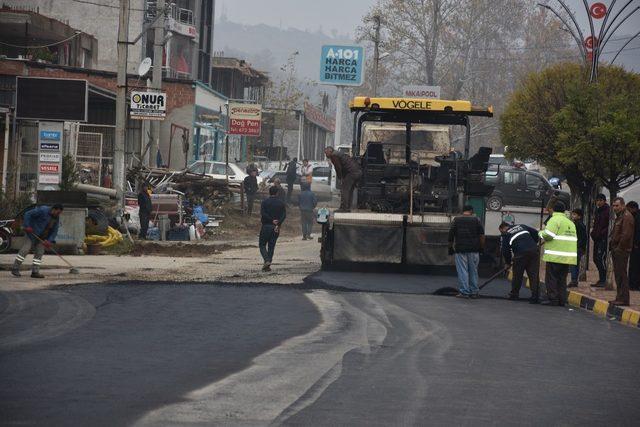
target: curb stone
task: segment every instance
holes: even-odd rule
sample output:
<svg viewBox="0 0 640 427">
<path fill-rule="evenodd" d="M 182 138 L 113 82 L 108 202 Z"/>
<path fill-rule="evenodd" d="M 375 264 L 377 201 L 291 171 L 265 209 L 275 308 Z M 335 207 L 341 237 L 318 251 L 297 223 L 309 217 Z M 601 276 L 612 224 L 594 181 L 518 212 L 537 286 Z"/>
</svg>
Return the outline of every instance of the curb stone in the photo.
<svg viewBox="0 0 640 427">
<path fill-rule="evenodd" d="M 569 291 L 568 298 L 568 304 L 573 307 L 580 308 L 590 311 L 602 317 L 605 317 L 616 320 L 625 325 L 633 327 L 640 328 L 640 312 L 628 308 L 611 305 L 609 302 L 590 297 L 575 291 Z"/>
<path fill-rule="evenodd" d="M 567 300 L 569 306 L 590 311 L 599 316 L 608 318 L 613 320 L 614 319 L 623 324 L 631 327 L 640 328 L 640 312 L 627 308 L 612 305 L 606 301 L 590 297 L 576 291 L 569 290 Z M 529 288 L 530 286 L 528 277 L 524 277 L 525 286 Z M 512 280 L 512 271 L 507 274 L 509 282 Z M 540 291 L 542 292 L 543 281 L 540 281 Z"/>
</svg>

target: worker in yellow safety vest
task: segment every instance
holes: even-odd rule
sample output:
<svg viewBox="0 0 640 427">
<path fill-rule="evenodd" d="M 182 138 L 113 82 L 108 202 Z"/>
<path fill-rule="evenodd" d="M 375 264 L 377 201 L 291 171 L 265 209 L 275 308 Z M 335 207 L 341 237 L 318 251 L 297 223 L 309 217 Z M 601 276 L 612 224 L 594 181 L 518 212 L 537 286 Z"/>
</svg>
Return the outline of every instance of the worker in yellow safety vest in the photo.
<svg viewBox="0 0 640 427">
<path fill-rule="evenodd" d="M 577 265 L 577 237 L 575 224 L 565 214 L 565 205 L 558 201 L 549 209 L 551 216 L 544 229 L 539 234 L 541 241 L 544 245 L 543 261 L 546 261 L 546 268 L 545 283 L 547 291 L 548 301 L 542 304 L 557 306 L 564 306 L 567 299 L 567 274 L 571 265 Z"/>
</svg>

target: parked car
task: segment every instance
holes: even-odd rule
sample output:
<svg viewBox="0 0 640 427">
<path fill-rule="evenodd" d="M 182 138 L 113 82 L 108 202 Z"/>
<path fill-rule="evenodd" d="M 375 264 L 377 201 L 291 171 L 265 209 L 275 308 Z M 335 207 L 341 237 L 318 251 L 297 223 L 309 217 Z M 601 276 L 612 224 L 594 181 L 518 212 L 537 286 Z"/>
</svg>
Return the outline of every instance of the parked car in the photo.
<svg viewBox="0 0 640 427">
<path fill-rule="evenodd" d="M 538 207 L 545 206 L 551 197 L 555 196 L 569 208 L 570 204 L 570 196 L 568 192 L 558 190 L 554 189 L 544 176 L 536 172 L 528 171 L 522 168 L 501 167 L 498 169 L 488 170 L 485 174 L 485 183 L 494 186 L 494 190 L 488 198 L 486 203 L 487 209 L 495 211 L 499 210 L 505 205 Z"/>
<path fill-rule="evenodd" d="M 331 189 L 329 182 L 331 171 L 329 166 L 318 166 L 313 169 L 312 183 L 311 188 L 319 200 L 331 200 Z M 284 188 L 286 189 L 286 171 L 277 171 L 269 170 L 261 173 L 260 177 L 270 185 L 276 178 L 279 178 Z M 299 182 L 300 183 L 301 176 L 297 175 L 296 183 L 294 186 L 293 195 L 295 201 L 300 190 Z"/>
<path fill-rule="evenodd" d="M 211 161 L 197 160 L 188 167 L 188 170 L 193 173 L 204 174 L 217 179 L 225 180 L 228 173 L 230 183 L 237 185 L 241 184 L 247 175 L 245 171 L 235 163 L 229 162 L 227 170 L 226 162 L 216 161 Z M 260 184 L 262 180 L 258 177 L 258 184 Z"/>
</svg>

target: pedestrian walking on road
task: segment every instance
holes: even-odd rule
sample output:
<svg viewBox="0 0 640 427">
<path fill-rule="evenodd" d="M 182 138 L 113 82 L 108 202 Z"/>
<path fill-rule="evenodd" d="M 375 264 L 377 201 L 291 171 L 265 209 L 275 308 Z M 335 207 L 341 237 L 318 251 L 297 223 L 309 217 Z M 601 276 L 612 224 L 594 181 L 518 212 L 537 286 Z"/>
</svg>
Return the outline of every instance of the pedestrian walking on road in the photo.
<svg viewBox="0 0 640 427">
<path fill-rule="evenodd" d="M 152 211 L 152 202 L 150 196 L 151 192 L 151 188 L 149 184 L 145 182 L 141 187 L 138 195 L 139 217 L 140 227 L 139 234 L 139 238 L 143 240 L 147 238 L 147 234 Z"/>
<path fill-rule="evenodd" d="M 633 246 L 630 257 L 629 266 L 629 285 L 631 290 L 640 290 L 640 216 L 638 203 L 634 201 L 627 202 L 627 209 L 634 217 L 634 222 L 635 226 Z"/>
<path fill-rule="evenodd" d="M 259 237 L 259 249 L 264 262 L 262 271 L 271 271 L 271 266 L 274 254 L 276 243 L 280 233 L 280 229 L 286 217 L 286 205 L 278 196 L 278 189 L 273 185 L 269 190 L 269 197 L 262 202 L 261 207 L 261 221 L 262 225 Z"/>
<path fill-rule="evenodd" d="M 257 174 L 257 170 L 251 168 L 249 175 L 244 178 L 243 185 L 243 189 L 246 196 L 246 212 L 248 216 L 252 215 L 254 201 L 256 197 L 258 191 Z"/>
<path fill-rule="evenodd" d="M 337 151 L 332 147 L 326 147 L 324 151 L 326 156 L 332 163 L 336 171 L 337 179 L 341 179 L 341 198 L 340 211 L 345 212 L 349 212 L 352 206 L 353 192 L 357 184 L 362 177 L 362 170 L 359 164 L 351 157 L 341 151 Z"/>
<path fill-rule="evenodd" d="M 551 217 L 546 226 L 539 234 L 544 246 L 544 250 L 543 259 L 546 263 L 546 271 L 545 282 L 547 290 L 548 301 L 544 302 L 545 305 L 560 306 L 565 306 L 567 299 L 567 275 L 570 266 L 577 264 L 577 237 L 575 224 L 566 216 L 564 203 L 557 201 L 550 210 Z"/>
<path fill-rule="evenodd" d="M 609 245 L 611 253 L 616 284 L 616 296 L 615 300 L 610 301 L 610 305 L 623 306 L 628 306 L 630 301 L 629 289 L 628 266 L 630 255 L 632 251 L 635 229 L 635 221 L 633 216 L 626 208 L 624 198 L 617 197 L 613 200 L 612 205 L 615 215 L 614 225 L 612 231 Z"/>
<path fill-rule="evenodd" d="M 512 276 L 511 291 L 508 297 L 511 300 L 518 300 L 525 270 L 530 283 L 531 297 L 529 302 L 536 305 L 539 301 L 539 266 L 540 261 L 538 244 L 539 238 L 537 230 L 524 224 L 511 225 L 503 221 L 499 227 L 501 234 L 501 247 L 503 256 L 507 267 L 512 266 Z"/>
<path fill-rule="evenodd" d="M 313 177 L 313 166 L 310 164 L 308 159 L 304 159 L 301 168 L 301 188 L 304 183 L 308 184 L 310 188 L 312 183 Z"/>
<path fill-rule="evenodd" d="M 286 193 L 283 187 L 282 186 L 281 181 L 278 177 L 273 180 L 273 187 L 275 187 L 277 192 L 276 196 L 279 199 L 284 203 L 286 203 Z"/>
<path fill-rule="evenodd" d="M 293 158 L 285 167 L 287 188 L 286 203 L 290 205 L 295 182 L 297 181 L 298 174 L 297 173 L 297 158 Z"/>
<path fill-rule="evenodd" d="M 463 215 L 454 218 L 450 229 L 448 238 L 449 244 L 449 255 L 455 255 L 455 261 L 458 278 L 459 290 L 458 297 L 474 298 L 478 296 L 478 272 L 479 256 L 484 247 L 485 237 L 484 229 L 478 217 L 474 216 L 473 207 L 469 205 L 463 206 Z"/>
<path fill-rule="evenodd" d="M 608 234 L 610 214 L 610 208 L 607 203 L 605 194 L 598 194 L 596 197 L 596 206 L 593 223 L 590 235 L 593 241 L 593 257 L 599 276 L 599 281 L 595 283 L 591 286 L 598 287 L 604 287 L 606 282 L 607 245 Z"/>
<path fill-rule="evenodd" d="M 40 272 L 42 260 L 45 250 L 50 248 L 55 242 L 59 227 L 59 217 L 63 210 L 63 206 L 57 203 L 51 207 L 47 206 L 39 206 L 28 211 L 24 214 L 23 223 L 23 228 L 27 236 L 14 261 L 11 272 L 13 276 L 20 277 L 20 267 L 31 250 L 34 249 L 31 278 L 45 278 Z"/>
<path fill-rule="evenodd" d="M 311 239 L 311 234 L 313 223 L 315 216 L 314 211 L 317 204 L 317 199 L 314 193 L 312 192 L 309 184 L 303 182 L 301 185 L 301 191 L 298 197 L 298 203 L 301 215 L 301 220 L 303 240 Z"/>
<path fill-rule="evenodd" d="M 587 246 L 587 231 L 583 219 L 584 214 L 582 209 L 576 208 L 571 213 L 571 220 L 575 223 L 577 238 L 577 264 L 570 267 L 571 282 L 568 285 L 569 288 L 578 286 L 579 279 L 580 265 L 582 257 L 586 252 Z"/>
</svg>

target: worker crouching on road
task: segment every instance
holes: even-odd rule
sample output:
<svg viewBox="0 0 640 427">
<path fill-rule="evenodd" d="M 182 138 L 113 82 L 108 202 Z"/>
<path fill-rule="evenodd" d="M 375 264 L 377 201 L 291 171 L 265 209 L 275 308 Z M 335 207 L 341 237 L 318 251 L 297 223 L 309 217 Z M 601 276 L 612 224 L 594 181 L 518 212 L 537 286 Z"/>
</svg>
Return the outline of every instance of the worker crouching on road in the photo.
<svg viewBox="0 0 640 427">
<path fill-rule="evenodd" d="M 567 295 L 567 276 L 570 266 L 577 264 L 577 243 L 576 228 L 574 223 L 565 214 L 565 205 L 561 202 L 556 202 L 550 210 L 551 216 L 544 230 L 538 233 L 544 245 L 544 250 L 543 259 L 546 263 L 546 271 L 545 282 L 547 290 L 548 301 L 544 302 L 545 305 L 562 306 L 566 305 Z"/>
<path fill-rule="evenodd" d="M 332 163 L 336 171 L 337 178 L 341 180 L 341 198 L 340 211 L 345 212 L 349 212 L 352 206 L 353 192 L 357 184 L 362 177 L 362 171 L 360 165 L 352 158 L 345 153 L 336 150 L 332 147 L 326 147 L 324 151 L 326 156 Z"/>
<path fill-rule="evenodd" d="M 630 301 L 629 288 L 629 280 L 627 271 L 629 259 L 633 246 L 635 227 L 635 221 L 633 215 L 626 209 L 624 199 L 620 197 L 613 199 L 612 206 L 615 216 L 615 220 L 611 234 L 609 246 L 611 253 L 616 284 L 616 288 L 617 294 L 615 300 L 609 302 L 611 305 L 624 306 L 628 306 Z"/>
<path fill-rule="evenodd" d="M 526 272 L 530 282 L 531 296 L 529 303 L 534 304 L 539 303 L 539 253 L 538 244 L 539 238 L 537 230 L 524 224 L 511 225 L 504 222 L 499 227 L 502 236 L 501 241 L 501 247 L 503 256 L 507 267 L 513 266 L 512 277 L 511 291 L 508 297 L 511 300 L 518 300 L 524 274 Z"/>
<path fill-rule="evenodd" d="M 262 271 L 271 271 L 271 267 L 276 243 L 279 236 L 280 229 L 286 217 L 286 205 L 278 196 L 278 188 L 274 186 L 269 188 L 270 196 L 261 203 L 261 219 L 262 225 L 259 237 L 259 249 L 264 261 Z"/>
<path fill-rule="evenodd" d="M 478 272 L 479 256 L 483 249 L 485 241 L 484 230 L 479 218 L 474 215 L 472 206 L 468 205 L 463 207 L 463 215 L 454 218 L 449 232 L 449 255 L 455 254 L 455 261 L 458 278 L 459 288 L 459 293 L 456 297 L 467 298 L 476 298 L 479 292 L 478 283 Z"/>
<path fill-rule="evenodd" d="M 33 247 L 34 250 L 31 278 L 45 278 L 40 272 L 44 250 L 49 248 L 55 243 L 55 239 L 59 228 L 59 217 L 63 210 L 63 205 L 57 204 L 51 207 L 47 206 L 40 206 L 28 211 L 24 214 L 23 227 L 28 237 L 16 256 L 11 272 L 13 276 L 20 277 L 20 267 Z"/>
</svg>

